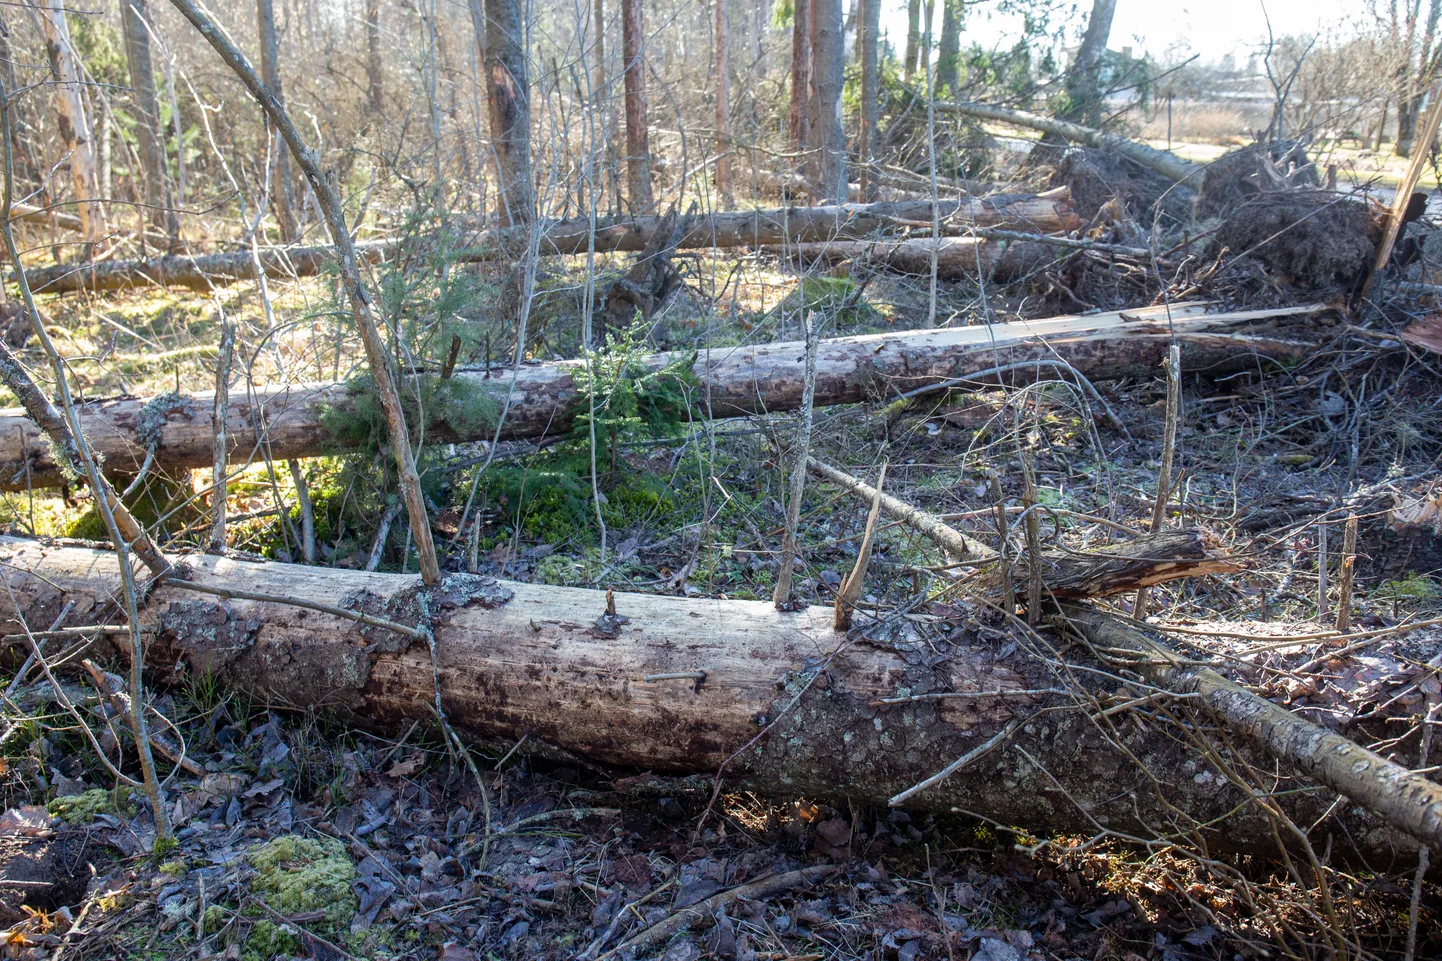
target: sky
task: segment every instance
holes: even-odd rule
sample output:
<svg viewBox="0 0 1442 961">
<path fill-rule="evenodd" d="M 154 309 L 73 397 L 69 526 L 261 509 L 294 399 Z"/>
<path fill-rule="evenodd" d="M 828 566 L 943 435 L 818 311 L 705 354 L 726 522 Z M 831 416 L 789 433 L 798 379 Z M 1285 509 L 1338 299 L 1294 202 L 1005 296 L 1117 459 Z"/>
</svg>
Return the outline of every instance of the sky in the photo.
<svg viewBox="0 0 1442 961">
<path fill-rule="evenodd" d="M 1109 45 L 1113 50 L 1132 45 L 1136 53 L 1146 52 L 1163 60 L 1169 49 L 1179 45 L 1211 62 L 1233 52 L 1241 62 L 1267 34 L 1261 0 L 1118 0 Z M 1364 14 L 1361 0 L 1266 0 L 1266 10 L 1276 32 L 1307 35 L 1329 32 Z M 1003 44 L 1019 32 L 1018 19 L 995 13 L 996 2 L 968 2 L 967 37 L 988 47 Z M 884 5 L 882 29 L 898 49 L 904 46 L 906 28 L 905 3 Z M 1082 10 L 1090 11 L 1089 0 L 1078 0 Z"/>
</svg>

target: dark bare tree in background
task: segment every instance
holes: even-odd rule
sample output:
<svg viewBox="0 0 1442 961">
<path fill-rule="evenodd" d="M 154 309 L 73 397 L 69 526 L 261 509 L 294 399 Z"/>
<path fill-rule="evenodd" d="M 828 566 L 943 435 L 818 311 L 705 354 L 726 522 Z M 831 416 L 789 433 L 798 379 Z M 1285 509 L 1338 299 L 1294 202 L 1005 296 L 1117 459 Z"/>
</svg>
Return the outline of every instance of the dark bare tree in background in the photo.
<svg viewBox="0 0 1442 961">
<path fill-rule="evenodd" d="M 636 214 L 649 212 L 654 204 L 652 193 L 652 164 L 649 144 L 648 115 L 646 36 L 643 0 L 621 0 L 623 33 L 624 89 L 628 186 L 631 211 Z"/>
<path fill-rule="evenodd" d="M 126 51 L 135 110 L 137 149 L 141 163 L 146 219 L 165 232 L 172 248 L 178 243 L 180 227 L 166 173 L 166 164 L 158 98 L 151 52 L 149 16 L 144 0 L 122 0 L 121 9 Z"/>
<path fill-rule="evenodd" d="M 300 236 L 296 197 L 291 174 L 290 159 L 277 138 L 274 144 L 275 156 L 273 160 L 274 173 L 271 192 L 272 207 L 283 238 L 287 243 L 297 242 Z M 280 62 L 279 44 L 276 29 L 273 0 L 257 0 L 257 26 L 260 43 L 261 74 L 263 81 L 281 104 L 285 102 Z"/>
<path fill-rule="evenodd" d="M 485 31 L 487 87 L 493 152 L 495 157 L 497 200 L 501 224 L 509 226 L 529 224 L 535 216 L 530 137 L 531 116 L 526 31 L 520 0 L 485 0 Z"/>
</svg>

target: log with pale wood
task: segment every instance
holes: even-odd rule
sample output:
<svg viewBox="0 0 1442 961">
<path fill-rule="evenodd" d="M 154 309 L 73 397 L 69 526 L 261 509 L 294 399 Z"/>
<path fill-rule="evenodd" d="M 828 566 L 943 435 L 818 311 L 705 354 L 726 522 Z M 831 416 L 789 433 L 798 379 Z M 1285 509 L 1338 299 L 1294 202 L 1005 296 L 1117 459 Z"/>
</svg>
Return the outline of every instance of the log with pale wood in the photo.
<svg viewBox="0 0 1442 961">
<path fill-rule="evenodd" d="M 982 326 L 935 329 L 835 338 L 820 343 L 814 403 L 823 406 L 892 399 L 911 390 L 975 376 L 965 387 L 975 389 L 999 382 L 991 368 L 1043 359 L 1053 366 L 1010 370 L 1000 376 L 1019 382 L 1055 375 L 1055 362 L 1065 362 L 1090 379 L 1153 375 L 1173 336 L 1186 346 L 1183 356 L 1189 371 L 1218 374 L 1303 358 L 1314 352 L 1326 308 L 1320 305 L 1210 314 L 1206 304 L 1190 304 Z M 83 404 L 79 414 L 87 438 L 111 471 L 136 472 L 154 445 L 154 462 L 162 468 L 210 467 L 214 461 L 213 392 L 150 399 L 112 399 Z M 324 412 L 353 404 L 351 388 L 344 382 L 263 387 L 230 393 L 226 434 L 232 466 L 261 458 L 261 440 L 274 460 L 334 453 L 338 443 L 322 426 Z M 724 418 L 798 409 L 803 391 L 803 344 L 789 343 L 716 348 L 696 358 L 693 369 L 705 388 L 696 395 L 705 399 L 692 417 Z M 580 400 L 573 376 L 581 361 L 559 361 L 507 371 L 456 371 L 454 377 L 471 390 L 491 392 L 500 406 L 514 381 L 500 434 L 501 439 L 553 437 L 569 432 Z M 61 482 L 47 442 L 20 409 L 0 410 L 0 487 L 15 489 Z M 428 429 L 427 442 L 468 442 L 495 438 L 495 425 L 458 429 L 442 422 Z M 687 355 L 671 353 L 651 357 L 653 370 Z"/>
<path fill-rule="evenodd" d="M 1199 180 L 1202 166 L 1180 157 L 1172 152 L 1064 120 L 991 104 L 968 102 L 937 101 L 936 110 L 1024 127 L 1061 137 L 1073 143 L 1113 150 L 1140 165 L 1178 182 Z"/>
<path fill-rule="evenodd" d="M 1091 686 L 1060 693 L 1052 670 L 1005 639 L 1005 623 L 979 607 L 941 622 L 902 620 L 886 628 L 867 618 L 849 633 L 834 631 L 829 607 L 779 613 L 770 603 L 616 594 L 616 618 L 605 618 L 606 592 L 451 575 L 424 597 L 419 578 L 198 555 L 177 559 L 191 586 L 165 581 L 148 594 L 144 613 L 152 671 L 178 679 L 201 674 L 264 705 L 282 709 L 323 708 L 354 724 L 375 726 L 434 720 L 437 696 L 452 727 L 478 739 L 549 745 L 591 763 L 676 775 L 699 775 L 704 790 L 718 769 L 738 788 L 878 804 L 919 784 L 955 759 L 970 758 L 958 771 L 908 798 L 913 808 L 963 811 L 1036 832 L 1095 834 L 1101 826 L 1131 837 L 1165 837 L 1178 828 L 1178 811 L 1205 824 L 1198 834 L 1212 849 L 1276 853 L 1273 829 L 1265 813 L 1164 724 L 1099 724 L 1097 712 L 1136 694 L 1103 672 L 1076 672 Z M 3 538 L 0 550 L 8 590 L 0 601 L 0 633 L 51 622 L 68 601 L 73 622 L 110 623 L 118 570 L 110 552 Z M 1332 858 L 1363 855 L 1376 870 L 1415 855 L 1416 844 L 1355 804 L 1336 813 Z M 1301 825 L 1321 820 L 1336 797 L 1259 759 L 1280 802 Z M 325 606 L 358 614 L 361 620 L 318 609 Z"/>
<path fill-rule="evenodd" d="M 933 218 L 930 200 L 907 202 L 800 207 L 712 213 L 694 218 L 678 244 L 678 248 L 719 248 L 866 237 Z M 26 272 L 36 293 L 113 290 L 144 286 L 180 286 L 203 290 L 255 278 L 255 262 L 249 250 L 196 256 L 168 256 L 147 260 L 58 265 Z M 494 260 L 506 251 L 525 250 L 533 243 L 539 255 L 571 255 L 587 253 L 593 236 L 596 252 L 642 252 L 664 218 L 643 216 L 599 222 L 593 232 L 588 219 L 553 221 L 533 236 L 531 227 L 514 227 L 487 231 L 447 253 L 461 263 Z M 1043 233 L 1065 232 L 1083 226 L 1070 204 L 1070 191 L 1062 190 L 1039 195 L 1006 194 L 990 197 L 941 200 L 935 205 L 938 214 L 952 232 L 969 226 L 1008 227 Z M 270 248 L 260 252 L 261 267 L 270 278 L 314 276 L 333 258 L 330 246 Z M 397 246 L 393 241 L 356 244 L 360 259 L 373 263 L 384 260 Z"/>
</svg>

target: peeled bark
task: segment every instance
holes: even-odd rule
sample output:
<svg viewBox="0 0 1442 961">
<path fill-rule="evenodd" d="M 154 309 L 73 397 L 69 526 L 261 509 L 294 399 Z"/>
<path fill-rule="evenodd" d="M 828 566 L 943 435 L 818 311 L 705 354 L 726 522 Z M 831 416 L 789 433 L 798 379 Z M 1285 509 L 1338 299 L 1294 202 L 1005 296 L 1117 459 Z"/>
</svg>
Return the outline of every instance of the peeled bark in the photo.
<svg viewBox="0 0 1442 961">
<path fill-rule="evenodd" d="M 936 110 L 996 121 L 1037 130 L 1092 147 L 1102 147 L 1114 150 L 1142 166 L 1155 171 L 1177 182 L 1183 182 L 1200 176 L 1203 167 L 1179 157 L 1173 153 L 1067 121 L 994 105 L 968 102 L 936 102 Z"/>
<path fill-rule="evenodd" d="M 483 740 L 527 738 L 596 763 L 676 775 L 724 773 L 738 788 L 881 803 L 997 737 L 996 747 L 907 802 L 916 809 L 961 810 L 1037 831 L 1095 833 L 1099 824 L 1138 837 L 1170 829 L 1178 810 L 1207 825 L 1201 834 L 1212 849 L 1275 853 L 1273 830 L 1262 811 L 1164 725 L 1126 724 L 1112 728 L 1094 716 L 1097 704 L 1135 696 L 1098 678 L 1090 691 L 1057 695 L 1058 678 L 1014 646 L 1002 653 L 983 612 L 954 615 L 949 633 L 921 638 L 904 628 L 868 643 L 832 629 L 829 607 L 778 613 L 769 603 L 616 594 L 615 611 L 627 621 L 605 618 L 605 593 L 452 574 L 425 594 L 435 649 L 419 636 L 422 587 L 416 577 L 196 556 L 186 558 L 188 581 L 203 592 L 165 581 L 146 597 L 147 663 L 177 679 L 200 673 L 265 705 L 325 708 L 354 723 L 373 727 L 433 719 L 437 696 L 452 728 Z M 19 633 L 24 623 L 48 623 L 68 600 L 75 603 L 72 619 L 104 623 L 117 573 L 112 553 L 4 538 L 0 543 L 9 589 L 0 601 L 0 632 Z M 1345 859 L 1354 843 L 1379 869 L 1415 853 L 1416 847 L 1359 808 L 1344 808 L 1332 856 Z M 1281 800 L 1300 824 L 1312 824 L 1334 800 L 1330 792 L 1293 791 Z M 359 613 L 371 623 L 266 598 L 288 597 Z M 1309 786 L 1282 777 L 1280 789 Z M 971 697 L 925 696 L 970 691 Z"/>
<path fill-rule="evenodd" d="M 632 213 L 648 213 L 653 207 L 650 152 L 649 148 L 646 46 L 643 0 L 621 0 L 623 35 L 623 73 L 629 197 Z"/>
<path fill-rule="evenodd" d="M 1321 306 L 1207 314 L 1205 304 L 1176 304 L 1171 309 L 1155 308 L 1015 323 L 846 337 L 823 341 L 819 348 L 815 402 L 819 406 L 864 402 L 976 374 L 976 387 L 998 382 L 992 368 L 1039 359 L 1068 362 L 1091 380 L 1154 375 L 1174 332 L 1190 371 L 1217 375 L 1255 367 L 1262 356 L 1285 362 L 1314 353 Z M 170 468 L 210 466 L 213 455 L 212 393 L 166 395 L 149 402 L 137 399 L 97 401 L 80 408 L 85 437 L 113 471 L 135 471 L 153 441 L 157 465 Z M 354 400 L 346 383 L 264 387 L 232 394 L 228 415 L 231 464 L 247 462 L 259 453 L 254 424 L 265 424 L 268 455 L 275 460 L 321 455 L 338 449 L 322 424 L 322 413 L 331 406 L 344 410 Z M 709 405 L 692 416 L 721 418 L 797 409 L 802 397 L 801 343 L 779 343 L 716 350 L 694 362 Z M 582 398 L 572 379 L 579 360 L 521 367 L 500 438 L 558 437 L 569 431 Z M 46 444 L 21 410 L 0 411 L 0 486 L 21 490 L 27 482 L 25 457 L 32 484 L 52 484 L 60 480 Z M 459 430 L 441 422 L 428 430 L 428 443 L 491 440 L 493 424 Z M 472 390 L 506 392 L 511 375 L 456 369 L 452 379 Z M 678 359 L 676 354 L 658 354 L 648 361 L 656 369 Z M 1026 370 L 1006 375 L 1025 383 Z M 1052 366 L 1039 369 L 1052 377 Z"/>
<path fill-rule="evenodd" d="M 931 201 L 726 212 L 696 217 L 678 245 L 682 248 L 730 247 L 865 237 L 902 225 L 931 220 Z M 142 261 L 109 261 L 86 265 L 59 265 L 26 273 L 35 292 L 54 293 L 161 285 L 187 286 L 201 291 L 255 277 L 255 263 L 249 251 L 195 256 L 170 256 Z M 940 201 L 939 214 L 960 229 L 969 225 L 1015 227 L 1046 233 L 1076 229 L 1082 223 L 1071 208 L 1069 193 L 1052 191 L 1044 195 L 1000 195 L 989 198 Z M 595 252 L 638 252 L 644 250 L 664 218 L 652 216 L 600 221 L 595 231 Z M 259 259 L 267 277 L 314 276 L 334 254 L 331 247 L 290 247 L 262 251 Z M 541 255 L 586 254 L 592 230 L 588 219 L 576 218 L 546 225 L 537 249 Z M 484 232 L 470 247 L 449 252 L 461 261 L 501 259 L 530 242 L 528 226 Z M 370 263 L 385 259 L 393 244 L 357 244 L 358 254 Z"/>
<path fill-rule="evenodd" d="M 79 213 L 82 234 L 87 245 L 92 246 L 99 242 L 105 233 L 104 208 L 96 202 L 102 195 L 94 133 L 89 120 L 78 58 L 69 32 L 63 0 L 48 0 L 39 8 L 52 73 L 55 79 L 57 115 L 61 139 L 68 153 L 68 164 Z"/>
</svg>

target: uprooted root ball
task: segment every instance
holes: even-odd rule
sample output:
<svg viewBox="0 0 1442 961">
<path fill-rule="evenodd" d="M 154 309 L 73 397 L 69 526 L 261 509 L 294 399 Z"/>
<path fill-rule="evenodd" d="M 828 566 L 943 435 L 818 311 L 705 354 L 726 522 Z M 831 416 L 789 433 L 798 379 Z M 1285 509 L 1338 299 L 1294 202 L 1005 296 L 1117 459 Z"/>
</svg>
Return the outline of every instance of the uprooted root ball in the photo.
<svg viewBox="0 0 1442 961">
<path fill-rule="evenodd" d="M 1209 248 L 1209 259 L 1222 258 L 1222 278 L 1231 273 L 1239 279 L 1257 266 L 1272 284 L 1315 292 L 1347 293 L 1359 285 L 1369 267 L 1380 235 L 1380 224 L 1366 204 L 1324 191 L 1305 188 L 1267 193 L 1235 209 L 1220 225 Z"/>
</svg>

